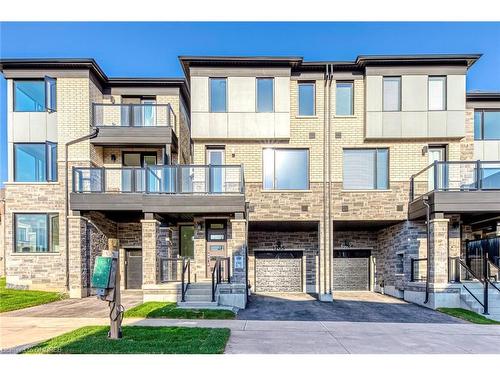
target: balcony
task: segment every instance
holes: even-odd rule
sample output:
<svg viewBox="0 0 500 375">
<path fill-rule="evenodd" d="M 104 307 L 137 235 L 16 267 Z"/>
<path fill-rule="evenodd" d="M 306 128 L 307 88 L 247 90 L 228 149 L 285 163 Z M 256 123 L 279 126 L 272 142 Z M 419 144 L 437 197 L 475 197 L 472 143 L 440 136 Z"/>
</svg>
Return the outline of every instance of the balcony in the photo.
<svg viewBox="0 0 500 375">
<path fill-rule="evenodd" d="M 495 212 L 500 212 L 500 161 L 437 161 L 411 177 L 410 188 L 409 219 L 415 219 L 424 217 L 426 213 L 426 207 L 423 202 L 426 195 L 432 212 L 484 214 Z"/>
<path fill-rule="evenodd" d="M 226 213 L 243 212 L 245 207 L 243 166 L 237 165 L 156 165 L 143 168 L 124 167 L 120 168 L 85 168 L 77 167 L 73 168 L 73 188 L 70 198 L 70 206 L 72 210 L 100 210 L 109 211 L 126 210 L 159 213 Z"/>
<path fill-rule="evenodd" d="M 121 145 L 134 144 L 161 145 L 177 143 L 177 139 L 174 130 L 176 123 L 176 118 L 170 104 L 109 104 L 93 103 L 92 108 L 92 126 L 100 129 L 99 134 L 96 138 L 90 141 L 96 145 Z"/>
</svg>

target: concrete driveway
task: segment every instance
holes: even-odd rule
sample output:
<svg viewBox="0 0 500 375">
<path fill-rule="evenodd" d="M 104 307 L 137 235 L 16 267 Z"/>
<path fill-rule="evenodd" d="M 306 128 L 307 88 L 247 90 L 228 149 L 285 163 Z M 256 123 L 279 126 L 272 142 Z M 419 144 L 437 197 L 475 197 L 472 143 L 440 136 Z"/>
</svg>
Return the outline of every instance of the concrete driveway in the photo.
<svg viewBox="0 0 500 375">
<path fill-rule="evenodd" d="M 441 323 L 466 324 L 463 321 L 435 311 L 388 296 L 370 292 L 336 292 L 334 302 L 330 303 L 317 301 L 314 297 L 307 294 L 278 294 L 252 295 L 247 309 L 240 311 L 237 319 L 248 320 L 304 321 L 362 322 L 411 323 Z"/>
</svg>

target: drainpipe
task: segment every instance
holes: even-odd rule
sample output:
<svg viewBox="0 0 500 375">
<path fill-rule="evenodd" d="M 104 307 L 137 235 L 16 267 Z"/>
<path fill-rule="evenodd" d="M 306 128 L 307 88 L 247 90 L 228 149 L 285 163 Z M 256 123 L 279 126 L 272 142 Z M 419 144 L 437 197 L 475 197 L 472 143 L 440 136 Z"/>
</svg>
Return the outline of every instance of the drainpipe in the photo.
<svg viewBox="0 0 500 375">
<path fill-rule="evenodd" d="M 92 133 L 86 135 L 72 140 L 65 143 L 65 242 L 66 264 L 66 288 L 69 294 L 70 289 L 69 284 L 69 217 L 69 182 L 68 159 L 68 152 L 69 146 L 83 141 L 92 139 L 97 137 L 99 132 L 99 128 L 95 128 Z"/>
<path fill-rule="evenodd" d="M 328 65 L 326 65 L 325 68 L 323 100 L 323 110 L 324 114 L 323 119 L 323 149 L 326 153 L 326 147 L 327 143 L 326 140 L 327 108 L 327 103 L 326 99 L 327 91 L 328 69 Z M 323 164 L 323 223 L 323 237 L 324 251 L 326 251 L 326 227 L 325 225 L 327 220 L 326 217 L 326 156 L 324 153 Z M 321 295 L 321 267 L 322 263 L 321 256 L 321 247 L 319 247 L 318 266 L 318 297 L 322 296 Z"/>
<path fill-rule="evenodd" d="M 331 87 L 333 79 L 333 66 L 331 63 L 330 68 L 330 78 L 329 76 L 328 99 L 329 103 L 328 104 L 328 218 L 329 242 L 328 246 L 329 252 L 329 262 L 328 266 L 329 270 L 329 293 L 332 294 L 332 269 L 333 271 L 332 262 L 333 258 L 332 235 L 333 229 L 331 203 L 331 132 L 331 91 Z"/>
<path fill-rule="evenodd" d="M 424 304 L 427 304 L 429 301 L 429 290 L 430 268 L 430 206 L 428 202 L 429 197 L 425 195 L 422 199 L 423 202 L 426 207 L 426 214 L 427 236 L 427 241 L 426 245 L 427 251 L 426 280 L 425 297 Z"/>
</svg>

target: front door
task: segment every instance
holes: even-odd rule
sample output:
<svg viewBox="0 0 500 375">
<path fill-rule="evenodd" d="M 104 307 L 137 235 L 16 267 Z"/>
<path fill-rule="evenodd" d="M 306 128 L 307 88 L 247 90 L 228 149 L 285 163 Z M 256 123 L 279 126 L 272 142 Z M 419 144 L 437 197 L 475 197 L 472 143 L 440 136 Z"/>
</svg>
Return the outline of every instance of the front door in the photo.
<svg viewBox="0 0 500 375">
<path fill-rule="evenodd" d="M 435 190 L 435 186 L 438 189 L 443 189 L 447 188 L 446 183 L 447 168 L 445 164 L 438 164 L 438 167 L 436 171 L 432 168 L 429 169 L 428 176 L 428 185 L 429 191 Z M 446 161 L 446 146 L 429 146 L 428 153 L 428 161 L 429 165 L 434 163 L 436 161 Z M 437 184 L 434 183 L 436 174 L 437 176 Z"/>
<path fill-rule="evenodd" d="M 227 247 L 226 243 L 227 237 L 227 220 L 223 219 L 216 219 L 212 220 L 206 220 L 206 276 L 207 278 L 211 277 L 212 271 L 217 258 L 223 258 L 227 257 Z"/>
<path fill-rule="evenodd" d="M 130 250 L 126 250 L 125 271 L 125 289 L 142 289 L 142 251 L 139 249 L 132 249 Z"/>
<path fill-rule="evenodd" d="M 206 261 L 206 277 L 209 278 L 211 277 L 215 263 L 218 258 L 227 258 L 227 253 L 226 242 L 207 242 Z M 223 268 L 225 265 L 223 263 Z"/>
<path fill-rule="evenodd" d="M 208 183 L 208 192 L 215 193 L 220 193 L 224 192 L 224 169 L 222 166 L 224 163 L 225 150 L 222 148 L 214 148 L 212 149 L 207 149 L 207 162 L 210 166 L 209 170 Z"/>
</svg>

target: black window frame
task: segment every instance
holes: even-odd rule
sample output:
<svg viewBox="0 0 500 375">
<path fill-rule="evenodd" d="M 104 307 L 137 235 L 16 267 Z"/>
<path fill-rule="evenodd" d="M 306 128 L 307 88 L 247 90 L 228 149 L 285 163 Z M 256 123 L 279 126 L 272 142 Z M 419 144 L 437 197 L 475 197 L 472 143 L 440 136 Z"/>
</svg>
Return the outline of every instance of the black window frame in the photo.
<svg viewBox="0 0 500 375">
<path fill-rule="evenodd" d="M 303 148 L 281 147 L 264 147 L 262 150 L 262 164 L 261 168 L 262 172 L 262 190 L 269 191 L 306 191 L 310 190 L 310 148 Z M 276 157 L 274 154 L 273 179 L 273 188 L 265 188 L 264 162 L 264 154 L 265 150 L 269 150 L 269 149 L 276 153 L 276 151 L 288 151 L 292 150 L 294 151 L 298 150 L 302 151 L 306 151 L 307 155 L 307 187 L 304 189 L 290 189 L 276 188 Z"/>
<path fill-rule="evenodd" d="M 58 181 L 58 143 L 49 141 L 44 142 L 17 142 L 13 143 L 13 176 L 14 182 L 25 183 L 27 184 L 32 183 L 49 183 Z M 17 161 L 16 154 L 16 145 L 45 145 L 45 174 L 46 178 L 42 181 L 17 181 L 16 165 Z M 52 160 L 52 155 L 50 154 L 51 146 L 55 146 L 56 151 L 55 160 L 55 176 L 52 176 L 51 168 L 49 161 Z"/>
<path fill-rule="evenodd" d="M 481 115 L 480 132 L 481 132 L 480 136 L 482 136 L 480 138 L 476 138 L 476 132 L 474 131 L 474 140 L 481 141 L 487 140 L 485 141 L 491 140 L 495 141 L 496 140 L 500 140 L 500 136 L 499 138 L 485 138 L 484 125 L 484 113 L 487 112 L 500 112 L 500 108 L 484 108 L 480 109 L 475 109 L 474 112 L 474 122 L 475 120 L 475 114 L 480 111 Z M 475 123 L 474 125 L 474 129 L 475 129 Z"/>
<path fill-rule="evenodd" d="M 335 116 L 340 117 L 346 117 L 353 116 L 355 115 L 354 100 L 355 92 L 355 88 L 354 81 L 352 80 L 339 80 L 335 82 L 335 98 L 337 101 L 337 92 L 338 84 L 350 84 L 352 88 L 351 105 L 351 113 L 347 115 L 343 114 L 337 114 L 337 103 L 335 103 Z"/>
<path fill-rule="evenodd" d="M 206 241 L 209 242 L 223 242 L 227 241 L 227 228 L 228 226 L 227 219 L 207 219 L 205 222 L 205 229 Z M 223 234 L 224 238 L 222 239 L 210 239 L 210 234 Z M 224 228 L 220 229 L 210 229 L 210 224 L 222 224 Z"/>
<path fill-rule="evenodd" d="M 56 217 L 60 220 L 59 216 L 60 216 L 59 212 L 13 212 L 13 220 L 12 224 L 13 228 L 13 235 L 14 239 L 13 244 L 13 254 L 28 254 L 32 255 L 43 254 L 58 254 L 61 252 L 53 250 L 52 238 L 53 240 L 52 231 L 52 225 L 51 218 Z M 17 219 L 18 215 L 30 215 L 45 216 L 47 224 L 46 234 L 47 242 L 47 247 L 48 251 L 40 252 L 27 252 L 17 251 Z M 58 227 L 59 233 L 60 233 L 60 224 Z M 59 247 L 60 245 L 60 234 L 59 236 Z"/>
<path fill-rule="evenodd" d="M 57 79 L 49 76 L 45 76 L 42 78 L 37 77 L 33 78 L 17 78 L 13 79 L 12 90 L 12 111 L 19 113 L 52 113 L 57 111 Z M 44 88 L 44 102 L 43 100 L 44 110 L 42 111 L 30 111 L 16 110 L 16 82 L 43 82 Z M 55 90 L 48 95 L 48 89 L 55 86 Z M 54 100 L 54 107 L 53 109 L 49 101 L 52 97 Z M 50 84 L 52 81 L 54 84 L 52 87 Z"/>
<path fill-rule="evenodd" d="M 367 191 L 365 190 L 374 191 L 385 191 L 391 189 L 390 168 L 390 147 L 378 147 L 360 148 L 356 148 L 348 147 L 342 149 L 342 158 L 343 156 L 342 165 L 343 176 L 342 179 L 342 190 L 351 191 Z M 346 188 L 344 185 L 345 162 L 344 157 L 344 151 L 367 151 L 372 149 L 375 153 L 374 164 L 374 186 L 372 189 L 362 188 L 358 189 L 354 188 Z M 377 188 L 378 170 L 378 150 L 387 150 L 387 188 Z"/>
<path fill-rule="evenodd" d="M 297 99 L 298 109 L 297 107 L 299 117 L 313 117 L 317 116 L 316 95 L 316 82 L 314 81 L 298 81 L 297 86 Z M 302 86 L 303 85 L 312 85 L 313 87 L 313 114 L 309 115 L 301 114 L 300 111 L 301 106 L 300 105 L 300 86 Z"/>
</svg>

